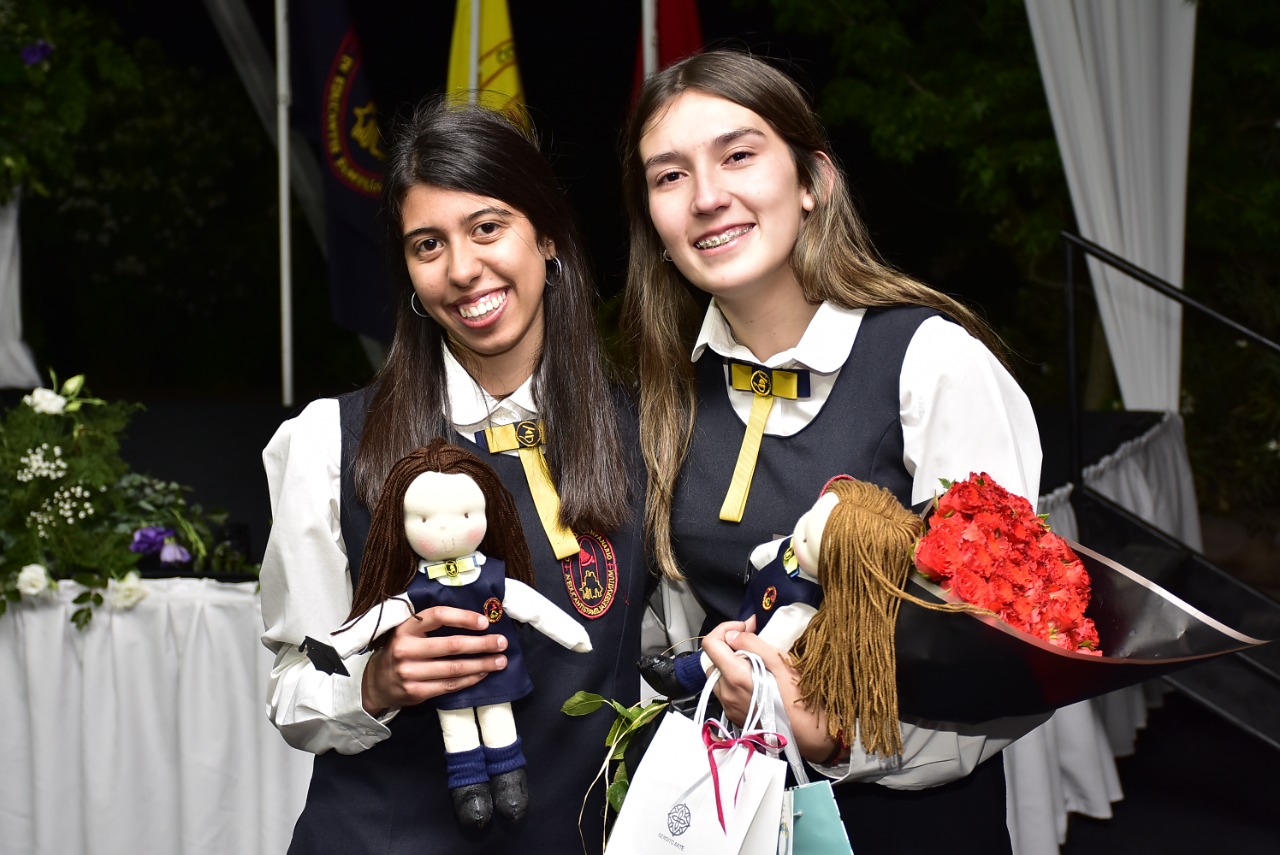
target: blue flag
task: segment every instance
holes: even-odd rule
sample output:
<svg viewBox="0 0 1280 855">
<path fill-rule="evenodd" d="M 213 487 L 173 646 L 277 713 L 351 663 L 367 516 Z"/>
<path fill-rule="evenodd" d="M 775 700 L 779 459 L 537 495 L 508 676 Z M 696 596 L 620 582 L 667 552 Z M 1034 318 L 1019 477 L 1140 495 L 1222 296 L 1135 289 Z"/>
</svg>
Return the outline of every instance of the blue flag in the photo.
<svg viewBox="0 0 1280 855">
<path fill-rule="evenodd" d="M 316 0 L 296 6 L 290 18 L 293 92 L 292 122 L 316 150 L 323 175 L 324 205 L 332 316 L 338 326 L 388 344 L 392 333 L 394 313 L 391 306 L 391 281 L 383 250 L 383 229 L 379 217 L 384 155 L 377 120 L 377 108 L 365 72 L 362 49 L 344 0 Z"/>
</svg>

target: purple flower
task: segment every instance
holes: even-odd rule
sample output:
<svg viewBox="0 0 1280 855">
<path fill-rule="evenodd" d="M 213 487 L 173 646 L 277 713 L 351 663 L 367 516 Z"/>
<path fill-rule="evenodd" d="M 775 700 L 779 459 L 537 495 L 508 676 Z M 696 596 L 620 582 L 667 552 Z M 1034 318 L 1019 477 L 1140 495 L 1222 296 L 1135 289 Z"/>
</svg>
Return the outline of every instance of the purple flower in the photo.
<svg viewBox="0 0 1280 855">
<path fill-rule="evenodd" d="M 165 540 L 164 544 L 160 551 L 160 560 L 163 565 L 172 565 L 185 563 L 189 561 L 191 557 L 187 549 L 178 544 L 174 539 L 170 538 Z"/>
<path fill-rule="evenodd" d="M 25 46 L 21 49 L 21 57 L 25 65 L 29 67 L 45 60 L 51 56 L 54 48 L 52 44 L 43 39 L 39 39 L 35 42 Z"/>
<path fill-rule="evenodd" d="M 160 526 L 144 526 L 134 532 L 133 539 L 129 549 L 133 552 L 141 554 L 153 554 L 161 550 L 166 544 L 166 539 L 174 536 L 174 531 Z"/>
</svg>

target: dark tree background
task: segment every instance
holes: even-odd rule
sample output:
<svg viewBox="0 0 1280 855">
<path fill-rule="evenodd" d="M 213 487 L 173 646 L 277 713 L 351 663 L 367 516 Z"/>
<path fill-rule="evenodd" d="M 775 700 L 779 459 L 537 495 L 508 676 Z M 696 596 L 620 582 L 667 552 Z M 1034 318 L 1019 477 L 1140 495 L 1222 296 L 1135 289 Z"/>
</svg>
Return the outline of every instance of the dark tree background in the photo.
<svg viewBox="0 0 1280 855">
<path fill-rule="evenodd" d="M 123 397 L 196 396 L 268 400 L 279 399 L 277 242 L 275 154 L 202 8 L 151 0 L 103 0 L 92 7 L 142 70 L 142 88 L 104 88 L 92 103 L 73 178 L 23 202 L 24 323 L 39 364 L 66 376 L 87 370 L 97 393 Z M 748 49 L 779 61 L 813 93 L 881 251 L 892 263 L 981 309 L 1009 343 L 1017 376 L 1044 412 L 1065 402 L 1061 231 L 1074 225 L 1022 0 L 702 0 L 698 4 L 706 42 Z M 1198 11 L 1187 226 L 1186 291 L 1273 339 L 1280 337 L 1280 303 L 1275 294 L 1280 257 L 1280 52 L 1280 5 L 1202 0 Z M 630 98 L 639 24 L 639 3 L 509 2 L 529 108 L 580 216 L 606 299 L 622 286 L 626 248 L 619 184 L 618 137 Z M 1188 315 L 1184 333 L 1184 413 L 1202 505 L 1267 527 L 1280 479 L 1280 362 Z M 376 98 L 384 115 L 443 86 L 454 10 L 453 0 L 383 0 L 352 4 Z M 329 320 L 325 270 L 314 239 L 294 209 L 296 383 L 299 400 L 343 390 L 366 380 L 371 369 L 356 339 Z M 1087 309 L 1080 345 L 1097 356 L 1090 368 L 1090 406 L 1119 406 L 1105 351 Z M 273 45 L 271 0 L 249 0 L 266 45 Z"/>
</svg>

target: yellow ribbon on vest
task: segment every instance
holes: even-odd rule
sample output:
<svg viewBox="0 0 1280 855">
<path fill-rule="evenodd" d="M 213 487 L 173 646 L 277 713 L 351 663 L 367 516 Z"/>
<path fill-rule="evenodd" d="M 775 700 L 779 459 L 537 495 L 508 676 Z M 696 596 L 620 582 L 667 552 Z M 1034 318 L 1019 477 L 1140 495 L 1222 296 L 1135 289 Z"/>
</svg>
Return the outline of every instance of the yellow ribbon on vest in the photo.
<svg viewBox="0 0 1280 855">
<path fill-rule="evenodd" d="M 766 422 L 776 397 L 795 399 L 800 396 L 800 372 L 781 369 L 770 369 L 736 361 L 730 363 L 730 383 L 734 390 L 751 392 L 755 395 L 745 433 L 729 488 L 719 514 L 720 520 L 737 523 L 741 521 L 753 477 Z"/>
<path fill-rule="evenodd" d="M 574 533 L 559 522 L 560 500 L 551 479 L 542 450 L 542 424 L 536 420 L 523 421 L 484 429 L 490 453 L 516 450 L 523 467 L 533 500 L 544 529 L 557 558 L 566 559 L 578 554 L 580 546 Z"/>
<path fill-rule="evenodd" d="M 456 578 L 460 573 L 473 571 L 478 567 L 472 555 L 438 562 L 427 563 L 424 569 L 429 579 L 435 579 L 443 577 Z"/>
</svg>

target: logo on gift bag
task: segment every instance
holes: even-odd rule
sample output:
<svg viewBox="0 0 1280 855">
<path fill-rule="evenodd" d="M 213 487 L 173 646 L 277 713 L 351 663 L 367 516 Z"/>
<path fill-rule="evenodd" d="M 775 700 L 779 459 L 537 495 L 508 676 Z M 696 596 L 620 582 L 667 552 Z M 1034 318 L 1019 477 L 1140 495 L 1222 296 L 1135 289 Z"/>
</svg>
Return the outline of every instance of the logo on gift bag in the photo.
<svg viewBox="0 0 1280 855">
<path fill-rule="evenodd" d="M 691 812 L 686 803 L 678 803 L 672 807 L 667 816 L 667 825 L 668 829 L 672 835 L 678 836 L 684 833 L 690 828 L 691 822 Z"/>
</svg>

